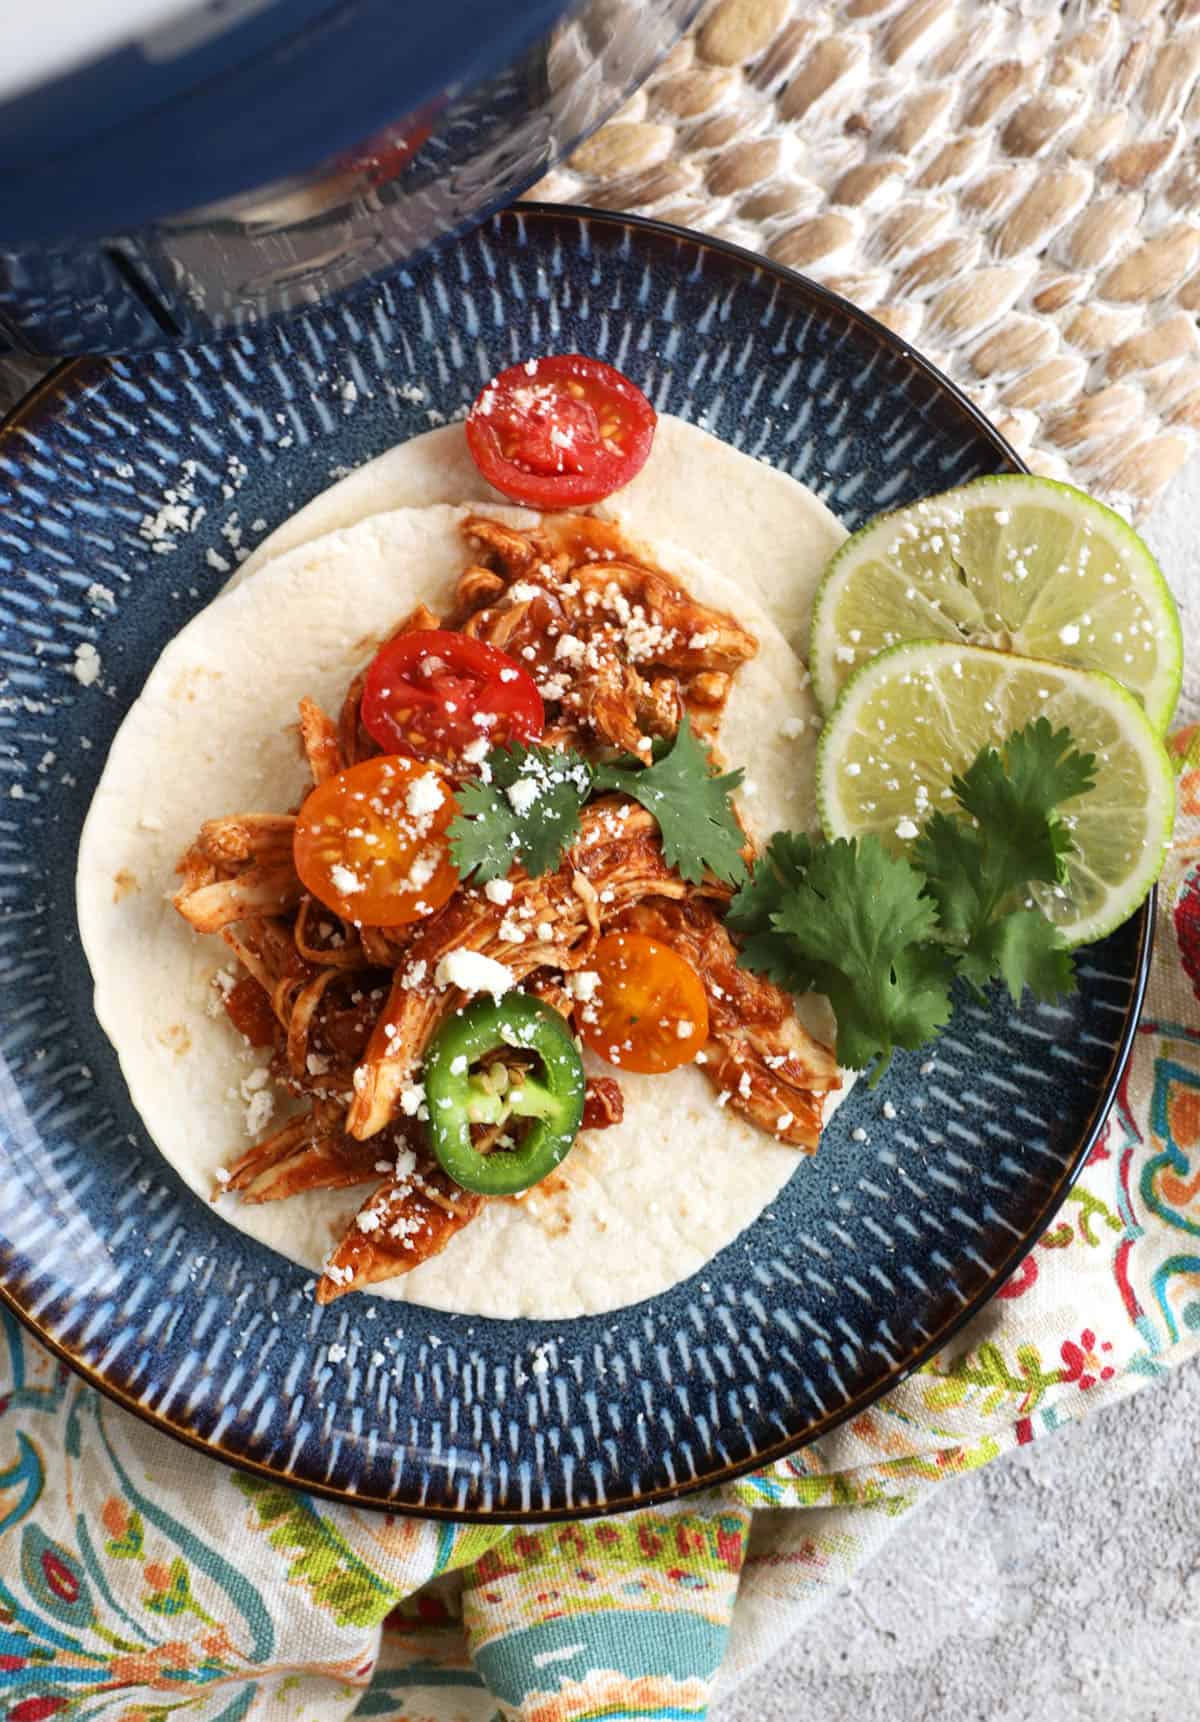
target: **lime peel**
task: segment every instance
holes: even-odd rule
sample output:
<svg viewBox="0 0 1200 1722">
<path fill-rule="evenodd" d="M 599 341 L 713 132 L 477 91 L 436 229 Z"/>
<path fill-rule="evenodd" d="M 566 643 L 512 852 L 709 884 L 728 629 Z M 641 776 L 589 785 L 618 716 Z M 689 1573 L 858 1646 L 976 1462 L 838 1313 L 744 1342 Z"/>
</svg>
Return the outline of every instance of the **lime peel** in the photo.
<svg viewBox="0 0 1200 1722">
<path fill-rule="evenodd" d="M 1179 615 L 1166 582 L 1146 544 L 1120 516 L 1072 486 L 1022 473 L 987 477 L 880 517 L 851 537 L 833 557 L 814 600 L 809 666 L 818 700 L 828 714 L 849 677 L 879 650 L 906 640 L 941 639 L 1106 672 L 1137 697 L 1160 736 L 1169 724 L 1181 686 L 1183 648 Z"/>
</svg>

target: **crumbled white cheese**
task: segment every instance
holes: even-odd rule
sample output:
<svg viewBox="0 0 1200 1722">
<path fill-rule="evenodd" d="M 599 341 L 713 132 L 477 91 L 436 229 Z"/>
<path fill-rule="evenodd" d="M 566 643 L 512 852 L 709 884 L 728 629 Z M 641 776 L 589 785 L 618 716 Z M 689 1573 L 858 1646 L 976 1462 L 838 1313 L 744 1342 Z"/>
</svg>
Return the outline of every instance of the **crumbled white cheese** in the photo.
<svg viewBox="0 0 1200 1722">
<path fill-rule="evenodd" d="M 408 789 L 405 803 L 407 812 L 415 818 L 436 812 L 443 804 L 444 796 L 440 780 L 435 772 L 428 772 L 413 780 Z"/>
<path fill-rule="evenodd" d="M 554 936 L 554 929 L 552 924 L 548 921 L 540 921 L 536 927 L 536 935 L 538 940 L 543 943 L 550 942 Z"/>
<path fill-rule="evenodd" d="M 255 1137 L 259 1135 L 273 1114 L 274 1108 L 274 1096 L 268 1087 L 259 1087 L 246 1096 L 247 1082 L 243 1082 L 242 1087 L 243 1095 L 246 1099 L 245 1126 L 248 1136 Z M 263 1070 L 262 1074 L 265 1080 L 266 1074 Z"/>
<path fill-rule="evenodd" d="M 587 649 L 585 642 L 574 635 L 564 634 L 558 638 L 555 649 L 555 659 L 561 659 L 572 664 L 579 664 L 584 661 Z"/>
<path fill-rule="evenodd" d="M 676 1025 L 676 1035 L 681 1040 L 686 1040 L 694 1031 L 695 1025 L 690 1019 L 680 1019 Z"/>
<path fill-rule="evenodd" d="M 1060 641 L 1066 645 L 1073 645 L 1079 643 L 1081 630 L 1078 624 L 1065 624 L 1058 632 Z"/>
<path fill-rule="evenodd" d="M 919 833 L 919 827 L 909 818 L 905 817 L 898 822 L 895 828 L 896 836 L 903 841 L 908 841 L 916 838 Z"/>
<path fill-rule="evenodd" d="M 439 857 L 436 851 L 425 849 L 413 861 L 408 875 L 401 888 L 407 891 L 418 892 L 428 884 L 438 869 Z"/>
<path fill-rule="evenodd" d="M 540 785 L 531 778 L 521 777 L 507 789 L 506 794 L 514 810 L 520 817 L 530 811 L 540 794 Z"/>
<path fill-rule="evenodd" d="M 420 1218 L 412 1215 L 401 1214 L 392 1222 L 387 1231 L 389 1236 L 402 1242 L 405 1248 L 413 1248 L 411 1240 L 413 1234 L 420 1230 L 422 1222 Z"/>
<path fill-rule="evenodd" d="M 344 897 L 360 892 L 365 888 L 362 882 L 353 870 L 341 863 L 335 863 L 330 870 L 330 879 L 336 891 Z"/>
<path fill-rule="evenodd" d="M 402 1088 L 400 1094 L 400 1106 L 403 1113 L 407 1116 L 415 1116 L 425 1101 L 425 1089 L 423 1084 L 417 1083 L 409 1083 Z"/>
<path fill-rule="evenodd" d="M 88 642 L 81 642 L 75 647 L 74 660 L 71 666 L 71 672 L 80 685 L 86 687 L 94 685 L 100 677 L 102 666 L 101 657 L 95 646 Z"/>
<path fill-rule="evenodd" d="M 599 985 L 600 977 L 597 971 L 582 970 L 568 976 L 565 983 L 567 992 L 577 1000 L 586 1001 L 592 999 Z"/>
<path fill-rule="evenodd" d="M 448 953 L 439 961 L 435 975 L 436 982 L 439 987 L 453 986 L 471 994 L 488 992 L 497 1000 L 515 985 L 513 975 L 503 964 L 478 952 L 467 950 L 455 950 Z"/>
<path fill-rule="evenodd" d="M 480 765 L 484 760 L 489 750 L 490 745 L 487 737 L 482 735 L 463 748 L 462 755 L 464 762 L 471 765 Z"/>
<path fill-rule="evenodd" d="M 513 897 L 514 887 L 508 879 L 494 879 L 487 882 L 484 887 L 484 893 L 487 899 L 493 903 L 502 906 L 508 904 Z"/>
</svg>

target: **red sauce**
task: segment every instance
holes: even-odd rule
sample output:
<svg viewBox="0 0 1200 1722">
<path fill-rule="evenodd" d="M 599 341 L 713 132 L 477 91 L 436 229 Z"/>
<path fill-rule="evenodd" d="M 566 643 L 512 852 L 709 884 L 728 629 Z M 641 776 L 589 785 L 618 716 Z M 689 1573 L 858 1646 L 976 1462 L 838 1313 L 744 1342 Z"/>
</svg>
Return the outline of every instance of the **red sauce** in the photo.
<svg viewBox="0 0 1200 1722">
<path fill-rule="evenodd" d="M 225 1008 L 233 1025 L 253 1047 L 265 1047 L 274 1045 L 279 1025 L 266 992 L 253 976 L 246 976 L 233 986 L 224 999 Z"/>
</svg>

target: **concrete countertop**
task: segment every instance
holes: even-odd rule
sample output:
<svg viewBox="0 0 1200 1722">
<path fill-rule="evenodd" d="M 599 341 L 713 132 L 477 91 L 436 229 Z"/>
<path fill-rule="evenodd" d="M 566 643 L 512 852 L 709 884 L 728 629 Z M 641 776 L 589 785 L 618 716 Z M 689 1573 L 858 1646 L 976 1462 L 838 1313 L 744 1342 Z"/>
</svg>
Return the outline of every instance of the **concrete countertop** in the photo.
<svg viewBox="0 0 1200 1722">
<path fill-rule="evenodd" d="M 728 1701 L 713 1711 L 713 1722 L 1172 1722 L 1200 1714 L 1200 1521 L 1196 1507 L 1196 1462 L 1200 1448 L 1200 1360 L 1193 1360 L 1159 1384 L 940 1489 L 902 1525 L 880 1554 Z"/>
</svg>

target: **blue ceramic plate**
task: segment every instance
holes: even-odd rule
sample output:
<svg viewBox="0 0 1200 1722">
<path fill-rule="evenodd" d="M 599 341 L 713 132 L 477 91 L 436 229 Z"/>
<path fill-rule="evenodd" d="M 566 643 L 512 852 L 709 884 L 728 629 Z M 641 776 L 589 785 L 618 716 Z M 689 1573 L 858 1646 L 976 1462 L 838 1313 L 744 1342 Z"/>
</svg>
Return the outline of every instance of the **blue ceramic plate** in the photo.
<svg viewBox="0 0 1200 1722">
<path fill-rule="evenodd" d="M 651 1502 L 775 1459 L 868 1404 L 933 1351 L 1003 1280 L 1060 1204 L 1103 1119 L 1128 1048 L 1148 959 L 1147 913 L 1080 958 L 1080 993 L 1060 1008 L 962 1005 L 933 1060 L 903 1056 L 878 1092 L 860 1085 L 772 1208 L 699 1274 L 660 1298 L 598 1318 L 545 1324 L 458 1317 L 361 1295 L 318 1309 L 306 1274 L 216 1219 L 161 1161 L 130 1105 L 115 1057 L 95 1019 L 75 922 L 73 875 L 79 830 L 114 732 L 168 638 L 220 588 L 223 566 L 350 467 L 462 410 L 485 379 L 510 362 L 548 349 L 593 352 L 627 371 L 655 402 L 807 482 L 853 529 L 878 510 L 1017 463 L 1010 450 L 958 393 L 887 331 L 802 279 L 717 243 L 642 221 L 537 208 L 506 214 L 375 292 L 250 339 L 122 361 L 81 361 L 60 370 L 20 408 L 0 436 L 0 1281 L 10 1306 L 87 1378 L 150 1421 L 219 1457 L 323 1492 L 453 1517 L 580 1515 Z M 100 653 L 100 679 L 80 685 L 80 651 Z"/>
</svg>

